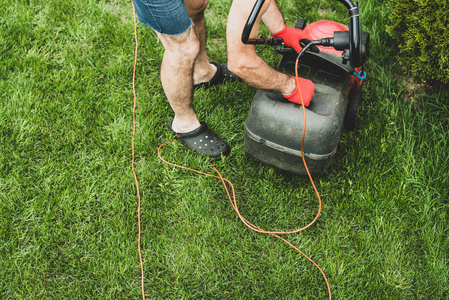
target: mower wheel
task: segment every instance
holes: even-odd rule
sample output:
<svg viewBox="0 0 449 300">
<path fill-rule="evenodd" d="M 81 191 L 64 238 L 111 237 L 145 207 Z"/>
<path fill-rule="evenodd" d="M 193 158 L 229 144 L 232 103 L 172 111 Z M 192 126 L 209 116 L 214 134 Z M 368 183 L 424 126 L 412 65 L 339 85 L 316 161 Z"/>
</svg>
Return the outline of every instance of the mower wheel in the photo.
<svg viewBox="0 0 449 300">
<path fill-rule="evenodd" d="M 297 21 L 295 25 L 295 28 L 298 29 L 303 30 L 306 26 L 306 21 L 303 19 L 299 18 L 298 20 L 297 18 Z"/>
<path fill-rule="evenodd" d="M 362 96 L 360 91 L 356 90 L 353 90 L 349 93 L 348 98 L 348 104 L 346 114 L 344 120 L 344 124 L 343 124 L 345 128 L 346 129 L 350 131 L 354 130 L 356 123 L 357 118 L 360 105 Z"/>
</svg>

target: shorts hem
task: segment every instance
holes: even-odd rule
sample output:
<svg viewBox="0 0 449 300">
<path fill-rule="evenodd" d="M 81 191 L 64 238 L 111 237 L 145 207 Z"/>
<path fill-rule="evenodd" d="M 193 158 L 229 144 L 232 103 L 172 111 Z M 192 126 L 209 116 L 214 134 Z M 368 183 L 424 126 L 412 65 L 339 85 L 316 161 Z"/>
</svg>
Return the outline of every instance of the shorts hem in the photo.
<svg viewBox="0 0 449 300">
<path fill-rule="evenodd" d="M 169 36 L 179 36 L 185 33 L 190 29 L 193 27 L 193 22 L 187 27 L 188 28 L 179 33 L 169 33 L 161 32 L 161 30 L 160 29 L 156 29 L 152 26 L 146 23 L 140 21 L 138 22 L 150 28 L 156 32 L 157 34 L 161 34 Z"/>
</svg>

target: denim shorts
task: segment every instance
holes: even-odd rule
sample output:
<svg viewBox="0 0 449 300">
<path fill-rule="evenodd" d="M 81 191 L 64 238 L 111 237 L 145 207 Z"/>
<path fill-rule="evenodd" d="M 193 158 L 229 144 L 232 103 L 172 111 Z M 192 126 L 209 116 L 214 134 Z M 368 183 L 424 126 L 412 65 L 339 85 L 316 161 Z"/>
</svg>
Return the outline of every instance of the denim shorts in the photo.
<svg viewBox="0 0 449 300">
<path fill-rule="evenodd" d="M 139 22 L 147 26 L 160 33 L 172 36 L 180 35 L 184 33 L 192 26 L 192 22 L 188 14 L 183 0 L 133 0 L 134 6 Z"/>
</svg>

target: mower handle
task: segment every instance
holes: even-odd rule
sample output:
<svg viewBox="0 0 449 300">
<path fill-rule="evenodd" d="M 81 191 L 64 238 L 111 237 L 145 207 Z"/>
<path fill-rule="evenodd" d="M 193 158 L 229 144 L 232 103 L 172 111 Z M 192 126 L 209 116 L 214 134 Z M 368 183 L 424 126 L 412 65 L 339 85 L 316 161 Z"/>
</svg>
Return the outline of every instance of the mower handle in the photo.
<svg viewBox="0 0 449 300">
<path fill-rule="evenodd" d="M 354 3 L 350 0 L 336 0 L 344 5 L 348 10 L 350 20 L 349 25 L 349 39 L 350 61 L 351 64 L 354 68 L 359 67 L 363 64 L 362 41 L 362 35 L 359 12 L 358 2 Z M 249 39 L 249 36 L 260 11 L 265 1 L 266 0 L 257 0 L 250 14 L 242 32 L 241 41 L 245 44 L 266 44 L 275 45 L 279 43 L 279 40 L 263 38 L 264 39 Z"/>
<path fill-rule="evenodd" d="M 347 7 L 349 15 L 350 20 L 349 27 L 350 51 L 350 62 L 353 67 L 359 67 L 363 64 L 362 43 L 362 34 L 360 20 L 358 2 L 354 3 L 349 0 L 337 0 L 342 3 Z"/>
<path fill-rule="evenodd" d="M 245 25 L 243 30 L 241 39 L 244 44 L 258 44 L 260 43 L 256 43 L 257 39 L 249 39 L 250 34 L 254 24 L 263 5 L 265 1 L 266 0 L 257 0 L 251 12 Z"/>
</svg>

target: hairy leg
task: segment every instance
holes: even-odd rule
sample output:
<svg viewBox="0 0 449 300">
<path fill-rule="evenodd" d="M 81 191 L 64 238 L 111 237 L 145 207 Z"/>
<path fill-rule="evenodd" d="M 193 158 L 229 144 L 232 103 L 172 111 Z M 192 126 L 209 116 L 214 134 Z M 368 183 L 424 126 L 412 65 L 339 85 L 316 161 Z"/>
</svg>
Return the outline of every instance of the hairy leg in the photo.
<svg viewBox="0 0 449 300">
<path fill-rule="evenodd" d="M 159 35 L 165 49 L 161 67 L 161 80 L 164 91 L 171 106 L 175 114 L 175 117 L 171 128 L 176 132 L 182 133 L 191 131 L 201 126 L 193 109 L 192 103 L 193 95 L 193 74 L 194 66 L 200 50 L 200 44 L 193 28 L 191 28 L 185 33 L 178 36 L 170 36 L 162 34 Z"/>
<path fill-rule="evenodd" d="M 199 53 L 196 61 L 195 61 L 193 78 L 194 80 L 194 84 L 196 84 L 209 81 L 215 74 L 217 70 L 215 66 L 210 63 L 207 57 L 206 50 L 206 24 L 204 14 L 206 8 L 209 0 L 185 0 L 186 9 L 194 25 L 193 27 L 198 38 L 200 45 Z"/>
</svg>

